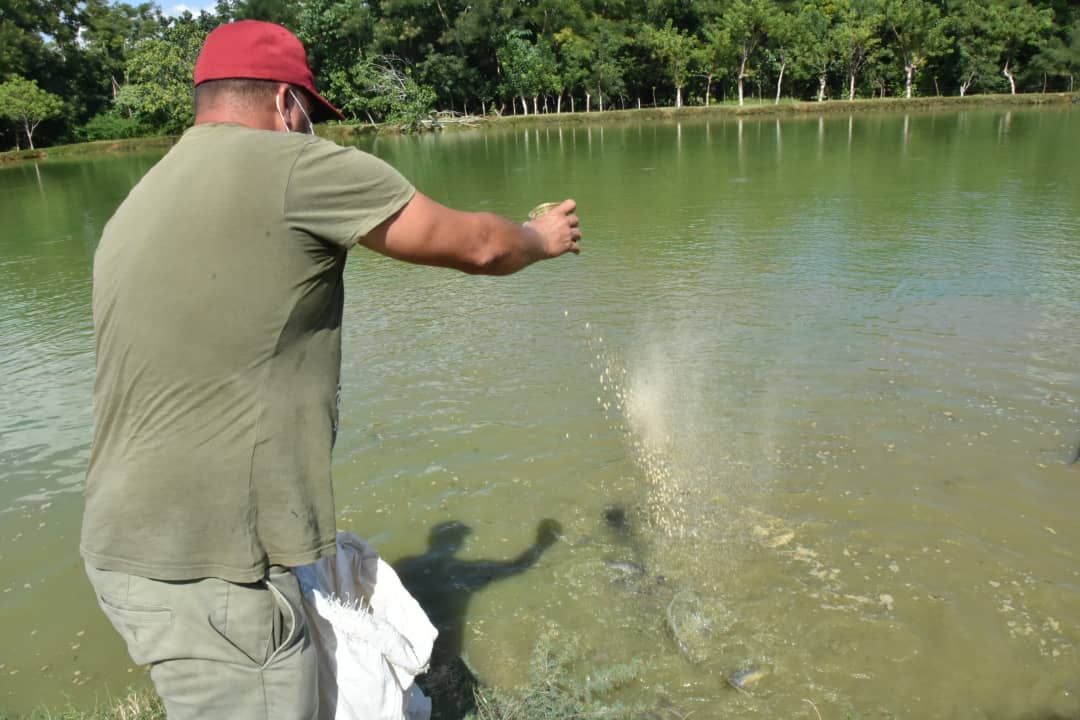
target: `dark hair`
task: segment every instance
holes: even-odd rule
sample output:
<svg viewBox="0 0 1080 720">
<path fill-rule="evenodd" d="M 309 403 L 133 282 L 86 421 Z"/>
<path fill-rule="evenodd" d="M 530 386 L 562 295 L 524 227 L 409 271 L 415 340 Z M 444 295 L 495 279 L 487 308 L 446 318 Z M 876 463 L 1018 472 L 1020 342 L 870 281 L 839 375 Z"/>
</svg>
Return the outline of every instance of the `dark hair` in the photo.
<svg viewBox="0 0 1080 720">
<path fill-rule="evenodd" d="M 242 106 L 256 106 L 262 103 L 272 101 L 276 89 L 280 82 L 269 80 L 238 78 L 206 81 L 195 87 L 193 95 L 194 111 L 197 116 L 199 108 L 225 101 Z M 291 84 L 290 87 L 300 100 L 307 112 L 311 114 L 314 103 L 305 89 Z"/>
</svg>

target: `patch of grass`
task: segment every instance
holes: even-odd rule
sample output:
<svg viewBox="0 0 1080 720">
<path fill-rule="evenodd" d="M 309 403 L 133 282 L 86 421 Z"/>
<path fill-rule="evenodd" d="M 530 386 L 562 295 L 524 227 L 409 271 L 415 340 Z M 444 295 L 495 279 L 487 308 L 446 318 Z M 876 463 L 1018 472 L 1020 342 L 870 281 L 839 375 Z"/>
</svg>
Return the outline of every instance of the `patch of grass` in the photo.
<svg viewBox="0 0 1080 720">
<path fill-rule="evenodd" d="M 530 663 L 528 684 L 511 692 L 480 686 L 475 691 L 476 710 L 467 716 L 467 720 L 564 720 L 570 718 L 581 720 L 605 720 L 619 718 L 641 718 L 649 709 L 636 705 L 629 705 L 611 698 L 614 691 L 628 684 L 640 675 L 642 668 L 637 662 L 601 667 L 585 662 L 587 672 L 582 676 L 583 655 L 576 639 L 565 635 L 553 624 L 538 638 Z"/>
<path fill-rule="evenodd" d="M 28 715 L 16 716 L 0 711 L 0 720 L 64 720 L 166 720 L 166 715 L 164 707 L 157 695 L 151 690 L 136 691 L 131 689 L 126 696 L 121 699 L 109 702 L 106 706 L 90 710 L 79 709 L 72 706 L 59 710 L 51 710 L 43 708 L 35 710 Z"/>
</svg>

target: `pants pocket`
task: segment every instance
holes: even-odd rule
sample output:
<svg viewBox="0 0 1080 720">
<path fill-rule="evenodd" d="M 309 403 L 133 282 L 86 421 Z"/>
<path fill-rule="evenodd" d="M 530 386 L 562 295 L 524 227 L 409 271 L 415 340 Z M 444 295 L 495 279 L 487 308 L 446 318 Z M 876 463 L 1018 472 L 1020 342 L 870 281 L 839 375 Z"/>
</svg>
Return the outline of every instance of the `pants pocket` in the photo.
<svg viewBox="0 0 1080 720">
<path fill-rule="evenodd" d="M 257 667 L 264 668 L 286 653 L 303 638 L 304 624 L 299 587 L 291 573 L 287 569 L 271 567 L 266 580 L 257 583 L 241 584 L 222 582 L 225 586 L 225 600 L 223 612 L 211 618 L 211 629 L 240 654 L 244 660 Z"/>
<path fill-rule="evenodd" d="M 246 584 L 240 584 L 222 581 L 224 585 L 225 599 L 223 611 L 219 616 L 211 618 L 211 629 L 236 650 L 251 665 L 261 667 L 276 647 L 275 635 L 282 622 L 275 598 L 263 582 Z"/>
<path fill-rule="evenodd" d="M 302 597 L 298 582 L 292 572 L 285 568 L 271 567 L 266 583 L 269 591 L 274 598 L 277 609 L 271 643 L 264 667 L 271 665 L 275 660 L 286 657 L 296 648 L 302 645 L 306 638 L 306 620 L 302 605 Z"/>
<path fill-rule="evenodd" d="M 145 592 L 133 599 L 131 589 L 132 578 L 125 574 L 93 569 L 88 567 L 87 571 L 94 586 L 99 604 L 106 616 L 125 642 L 133 662 L 139 665 L 148 665 L 163 659 L 162 652 L 166 644 L 164 640 L 173 622 L 173 611 L 163 599 L 147 597 Z"/>
</svg>

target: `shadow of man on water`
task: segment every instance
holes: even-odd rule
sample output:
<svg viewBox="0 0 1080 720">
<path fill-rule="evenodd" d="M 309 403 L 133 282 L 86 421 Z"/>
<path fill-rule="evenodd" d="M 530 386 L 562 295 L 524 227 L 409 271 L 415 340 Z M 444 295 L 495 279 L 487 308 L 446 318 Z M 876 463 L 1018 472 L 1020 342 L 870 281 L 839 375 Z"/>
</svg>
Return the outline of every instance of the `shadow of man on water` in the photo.
<svg viewBox="0 0 1080 720">
<path fill-rule="evenodd" d="M 433 702 L 432 720 L 458 720 L 474 708 L 473 690 L 478 682 L 461 658 L 465 625 L 469 602 L 473 594 L 493 582 L 520 574 L 534 565 L 540 557 L 561 535 L 561 525 L 551 518 L 539 522 L 533 544 L 511 560 L 466 560 L 455 557 L 472 529 L 458 520 L 440 523 L 432 527 L 429 534 L 429 548 L 423 555 L 403 558 L 393 566 L 403 584 L 425 611 L 439 632 L 433 651 L 429 672 L 418 679 L 418 683 Z"/>
</svg>

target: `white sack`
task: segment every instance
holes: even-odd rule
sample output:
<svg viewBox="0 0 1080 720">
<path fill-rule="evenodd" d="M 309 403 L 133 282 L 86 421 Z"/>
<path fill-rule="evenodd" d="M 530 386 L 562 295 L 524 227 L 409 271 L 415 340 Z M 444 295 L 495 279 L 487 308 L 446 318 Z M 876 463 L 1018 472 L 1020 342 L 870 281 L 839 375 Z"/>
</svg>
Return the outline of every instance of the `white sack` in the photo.
<svg viewBox="0 0 1080 720">
<path fill-rule="evenodd" d="M 339 531 L 337 535 L 337 554 L 293 570 L 302 588 L 304 605 L 312 638 L 318 656 L 319 720 L 429 720 L 432 704 L 414 684 L 414 677 L 426 671 L 437 632 L 420 606 L 404 587 L 391 567 L 364 541 L 351 533 Z"/>
</svg>

